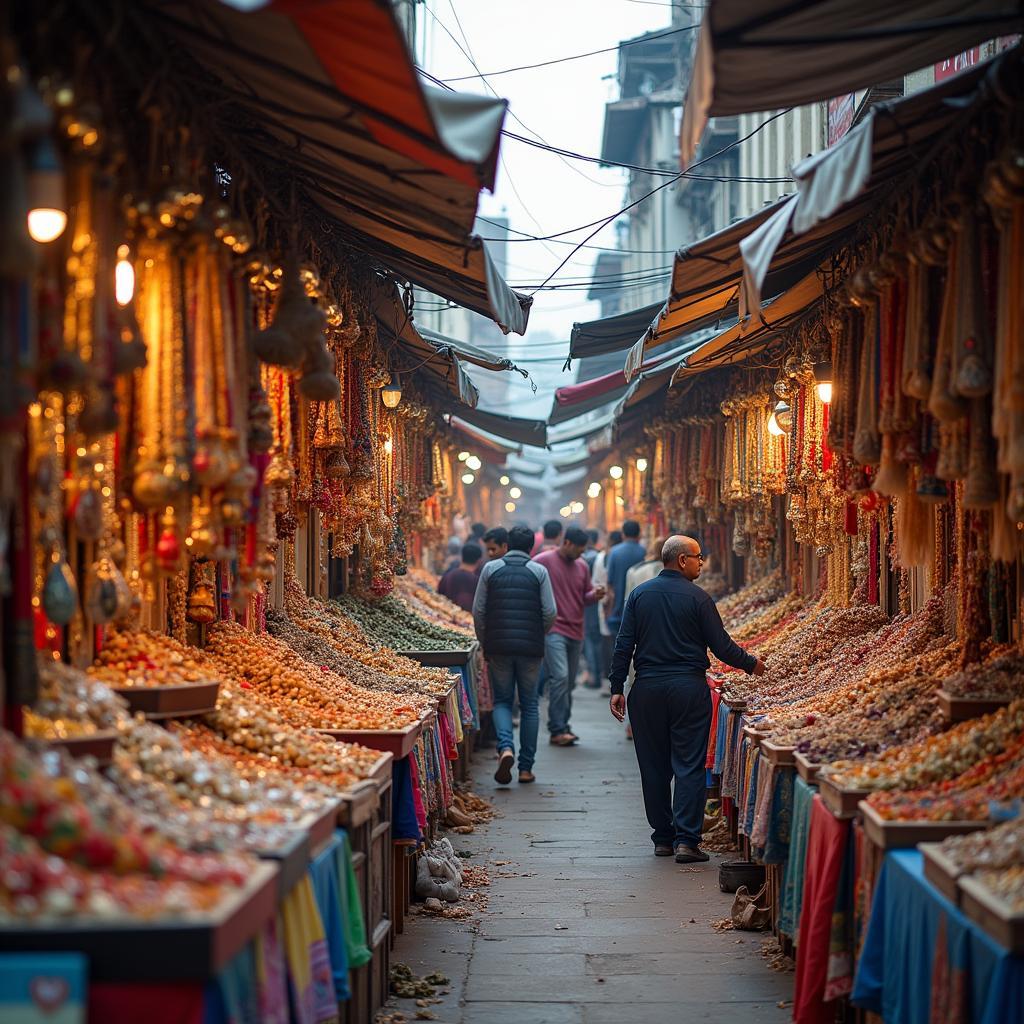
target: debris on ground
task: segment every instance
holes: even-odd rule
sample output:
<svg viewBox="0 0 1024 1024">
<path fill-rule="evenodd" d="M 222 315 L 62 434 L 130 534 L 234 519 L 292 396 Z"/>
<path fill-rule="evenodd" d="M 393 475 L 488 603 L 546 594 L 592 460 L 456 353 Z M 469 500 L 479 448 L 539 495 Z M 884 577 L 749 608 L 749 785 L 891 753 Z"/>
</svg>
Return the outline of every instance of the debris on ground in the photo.
<svg viewBox="0 0 1024 1024">
<path fill-rule="evenodd" d="M 731 837 L 728 822 L 719 808 L 711 813 L 705 812 L 701 846 L 705 851 L 718 853 L 731 852 L 737 848 Z"/>
<path fill-rule="evenodd" d="M 791 972 L 795 970 L 795 963 L 792 958 L 786 955 L 776 938 L 771 938 L 762 943 L 760 954 L 767 962 L 771 969 L 781 973 L 786 972 Z"/>
<path fill-rule="evenodd" d="M 417 977 L 408 965 L 403 963 L 395 963 L 391 968 L 389 977 L 392 994 L 401 998 L 409 998 L 419 1000 L 433 999 L 436 995 L 436 989 L 441 986 L 450 984 L 450 979 L 439 972 L 434 972 L 423 977 Z M 427 1005 L 421 1002 L 416 1005 Z"/>
<path fill-rule="evenodd" d="M 713 930 L 720 933 L 727 931 L 734 930 L 734 925 L 731 917 L 711 921 L 711 926 Z"/>
</svg>

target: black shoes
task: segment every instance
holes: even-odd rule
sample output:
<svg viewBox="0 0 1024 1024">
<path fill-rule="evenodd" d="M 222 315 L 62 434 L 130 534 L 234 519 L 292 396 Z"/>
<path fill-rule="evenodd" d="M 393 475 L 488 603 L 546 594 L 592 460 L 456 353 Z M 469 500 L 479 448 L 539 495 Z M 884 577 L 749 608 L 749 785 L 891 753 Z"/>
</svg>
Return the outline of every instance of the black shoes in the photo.
<svg viewBox="0 0 1024 1024">
<path fill-rule="evenodd" d="M 656 857 L 669 857 L 673 855 L 673 849 L 670 845 L 664 844 L 656 844 L 654 853 Z"/>
<path fill-rule="evenodd" d="M 699 863 L 708 862 L 710 858 L 708 854 L 698 848 L 679 843 L 675 847 L 675 861 L 682 864 L 691 863 Z"/>
</svg>

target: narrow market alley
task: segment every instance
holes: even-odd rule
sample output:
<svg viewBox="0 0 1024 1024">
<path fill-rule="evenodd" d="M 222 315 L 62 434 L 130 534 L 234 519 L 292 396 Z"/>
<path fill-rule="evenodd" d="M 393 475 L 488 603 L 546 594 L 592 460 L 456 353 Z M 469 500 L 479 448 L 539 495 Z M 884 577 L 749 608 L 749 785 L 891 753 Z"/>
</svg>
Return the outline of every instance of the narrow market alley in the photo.
<svg viewBox="0 0 1024 1024">
<path fill-rule="evenodd" d="M 716 931 L 711 924 L 728 916 L 733 897 L 718 890 L 718 862 L 732 855 L 713 855 L 709 865 L 684 866 L 653 856 L 632 746 L 608 712 L 607 701 L 591 691 L 576 689 L 573 715 L 583 741 L 574 749 L 540 746 L 536 785 L 498 789 L 493 781 L 494 762 L 482 751 L 474 761 L 474 791 L 493 800 L 502 816 L 468 836 L 450 835 L 457 850 L 473 853 L 465 862 L 485 868 L 492 879 L 487 910 L 471 919 L 452 921 L 413 915 L 392 954 L 392 963 L 407 963 L 417 976 L 440 970 L 453 984 L 440 1003 L 429 1008 L 443 1024 L 650 1024 L 672 1021 L 765 1022 L 789 1020 L 793 975 L 773 971 L 759 954 L 771 933 Z M 398 999 L 386 1010 L 414 1018 L 418 1009 L 412 1000 Z"/>
</svg>

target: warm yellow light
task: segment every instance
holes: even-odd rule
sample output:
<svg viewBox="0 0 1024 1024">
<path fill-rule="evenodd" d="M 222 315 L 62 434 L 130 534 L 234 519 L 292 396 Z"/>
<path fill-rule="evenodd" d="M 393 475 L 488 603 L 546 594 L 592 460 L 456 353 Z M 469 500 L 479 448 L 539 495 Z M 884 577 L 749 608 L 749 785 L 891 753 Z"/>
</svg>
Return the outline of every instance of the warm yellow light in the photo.
<svg viewBox="0 0 1024 1024">
<path fill-rule="evenodd" d="M 830 404 L 832 400 L 833 385 L 831 381 L 817 383 L 817 395 L 820 401 L 824 404 Z"/>
<path fill-rule="evenodd" d="M 386 438 L 383 445 L 385 453 L 390 455 L 393 450 L 393 442 L 391 438 Z"/>
<path fill-rule="evenodd" d="M 572 513 L 571 507 L 568 505 L 562 507 L 559 511 L 560 516 L 564 518 L 568 518 Z"/>
<path fill-rule="evenodd" d="M 469 459 L 470 455 L 469 451 L 460 451 L 457 457 L 459 462 L 465 462 Z"/>
<path fill-rule="evenodd" d="M 602 491 L 602 487 L 600 483 L 596 481 L 589 483 L 587 491 L 588 497 L 592 499 L 598 497 Z"/>
<path fill-rule="evenodd" d="M 575 501 L 571 503 L 570 508 L 572 513 L 577 514 L 584 512 L 584 504 L 579 501 Z"/>
<path fill-rule="evenodd" d="M 475 472 L 479 471 L 481 469 L 482 465 L 480 458 L 474 455 L 470 455 L 466 462 L 467 467 Z"/>
<path fill-rule="evenodd" d="M 648 461 L 645 457 L 641 457 L 636 459 L 636 467 L 638 471 L 642 473 L 646 471 L 648 467 Z"/>
<path fill-rule="evenodd" d="M 609 470 L 609 476 L 614 480 L 618 480 L 622 478 L 624 472 L 622 467 L 618 465 L 612 465 Z"/>
<path fill-rule="evenodd" d="M 506 475 L 502 475 L 499 479 L 500 486 L 507 486 L 510 482 L 510 478 Z"/>
<path fill-rule="evenodd" d="M 49 208 L 34 208 L 29 211 L 27 217 L 27 224 L 29 233 L 32 239 L 38 243 L 44 244 L 54 241 L 64 232 L 67 222 L 67 214 L 64 210 Z"/>
<path fill-rule="evenodd" d="M 615 501 L 617 506 L 624 506 L 625 502 L 624 498 L 620 495 L 616 495 Z"/>
<path fill-rule="evenodd" d="M 473 484 L 475 480 L 475 474 L 467 472 L 462 475 L 461 479 L 464 484 L 469 485 Z"/>
<path fill-rule="evenodd" d="M 781 436 L 784 432 L 778 423 L 774 410 L 770 415 L 767 422 L 767 429 L 769 433 L 774 436 Z"/>
<path fill-rule="evenodd" d="M 134 265 L 129 258 L 129 250 L 127 245 L 120 245 L 117 252 L 118 258 L 115 268 L 115 297 L 118 304 L 123 307 L 131 303 L 134 295 L 135 281 Z"/>
<path fill-rule="evenodd" d="M 523 495 L 521 490 L 518 486 L 514 486 L 509 489 L 509 494 L 512 499 L 518 499 Z"/>
<path fill-rule="evenodd" d="M 517 507 L 515 502 L 511 501 L 506 502 L 504 507 L 506 512 L 511 513 L 515 512 Z"/>
<path fill-rule="evenodd" d="M 381 389 L 381 398 L 386 408 L 392 409 L 397 408 L 401 401 L 402 397 L 402 390 L 400 386 L 397 382 L 393 381 Z"/>
</svg>

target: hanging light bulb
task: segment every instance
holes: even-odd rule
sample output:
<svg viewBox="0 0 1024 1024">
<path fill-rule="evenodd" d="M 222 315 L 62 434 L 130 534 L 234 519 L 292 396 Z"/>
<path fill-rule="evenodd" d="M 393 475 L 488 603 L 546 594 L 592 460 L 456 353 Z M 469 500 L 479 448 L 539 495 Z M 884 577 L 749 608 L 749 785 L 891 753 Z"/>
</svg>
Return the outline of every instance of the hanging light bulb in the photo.
<svg viewBox="0 0 1024 1024">
<path fill-rule="evenodd" d="M 641 457 L 636 459 L 636 467 L 638 471 L 642 473 L 646 471 L 648 467 L 648 462 L 647 458 Z"/>
<path fill-rule="evenodd" d="M 784 416 L 790 411 L 788 406 L 784 401 L 779 401 L 770 415 L 766 424 L 768 432 L 774 436 L 782 436 L 787 430 L 780 421 L 780 416 Z"/>
<path fill-rule="evenodd" d="M 389 437 L 385 439 L 383 447 L 386 454 L 390 455 L 393 450 L 393 440 Z"/>
<path fill-rule="evenodd" d="M 507 486 L 510 482 L 510 478 L 506 475 L 502 475 L 499 479 L 500 486 Z"/>
<path fill-rule="evenodd" d="M 466 464 L 469 469 L 477 473 L 482 467 L 482 461 L 476 455 L 471 455 L 466 459 Z"/>
<path fill-rule="evenodd" d="M 465 462 L 469 459 L 470 455 L 469 451 L 460 451 L 457 457 L 459 462 Z"/>
<path fill-rule="evenodd" d="M 469 485 L 473 484 L 475 480 L 475 474 L 468 472 L 461 475 L 461 479 L 464 484 Z"/>
<path fill-rule="evenodd" d="M 568 505 L 562 507 L 559 511 L 560 516 L 563 518 L 568 518 L 572 513 L 571 507 Z"/>
<path fill-rule="evenodd" d="M 512 499 L 518 499 L 521 497 L 522 493 L 521 489 L 517 486 L 512 486 L 509 491 L 509 494 Z"/>
<path fill-rule="evenodd" d="M 34 241 L 44 244 L 54 241 L 64 232 L 67 224 L 67 214 L 65 206 L 64 177 L 57 151 L 51 139 L 44 136 L 35 146 L 29 163 L 27 180 L 29 207 L 27 218 L 28 231 Z"/>
<path fill-rule="evenodd" d="M 624 472 L 622 467 L 618 465 L 612 465 L 609 470 L 609 476 L 614 480 L 618 480 L 622 478 Z"/>
<path fill-rule="evenodd" d="M 123 244 L 118 247 L 117 254 L 117 262 L 115 266 L 115 297 L 119 306 L 124 307 L 131 303 L 134 295 L 135 283 L 134 265 L 129 258 L 130 252 L 128 245 Z"/>
<path fill-rule="evenodd" d="M 505 503 L 504 509 L 507 513 L 511 513 L 515 512 L 517 507 L 515 501 L 509 501 Z"/>
<path fill-rule="evenodd" d="M 572 514 L 581 514 L 584 510 L 584 504 L 580 501 L 573 501 L 570 506 Z"/>
<path fill-rule="evenodd" d="M 381 398 L 386 408 L 393 409 L 398 407 L 402 398 L 402 388 L 396 381 L 392 381 L 381 389 Z"/>
<path fill-rule="evenodd" d="M 814 374 L 818 399 L 824 404 L 830 404 L 832 398 L 833 386 L 832 382 L 833 372 L 832 363 L 828 361 L 815 364 L 814 369 Z"/>
<path fill-rule="evenodd" d="M 593 499 L 598 497 L 602 491 L 602 487 L 600 483 L 595 481 L 588 484 L 587 494 L 589 498 Z"/>
</svg>

